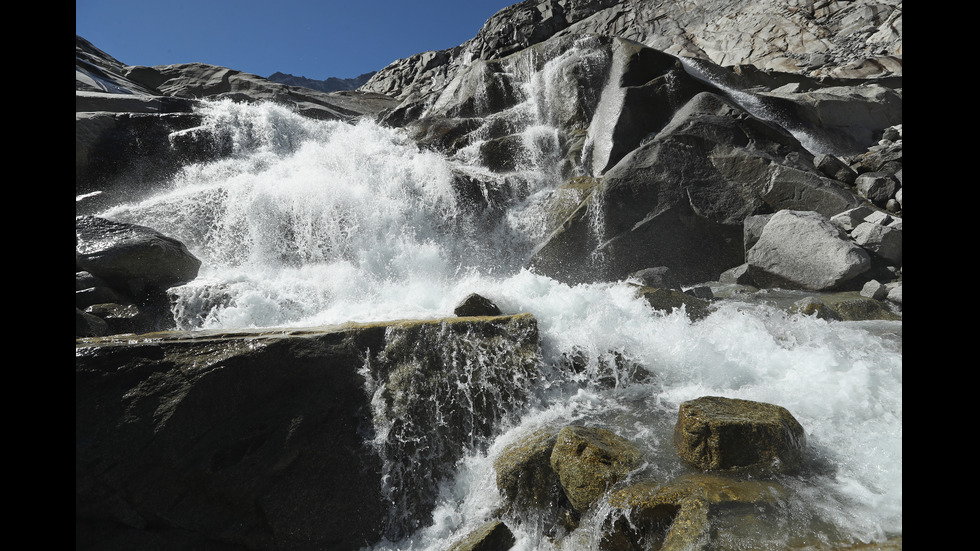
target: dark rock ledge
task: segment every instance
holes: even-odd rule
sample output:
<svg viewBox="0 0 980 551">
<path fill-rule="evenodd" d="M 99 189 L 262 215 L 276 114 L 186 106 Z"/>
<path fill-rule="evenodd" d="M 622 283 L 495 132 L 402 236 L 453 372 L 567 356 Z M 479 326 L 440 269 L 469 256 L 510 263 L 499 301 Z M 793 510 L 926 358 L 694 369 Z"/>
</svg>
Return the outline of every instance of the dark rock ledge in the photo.
<svg viewBox="0 0 980 551">
<path fill-rule="evenodd" d="M 76 339 L 76 549 L 122 550 L 219 549 L 356 549 L 387 537 L 395 538 L 428 519 L 435 481 L 450 471 L 468 439 L 489 439 L 505 411 L 519 411 L 539 362 L 537 323 L 529 313 L 509 316 L 356 324 L 305 329 L 221 332 L 167 332 Z M 421 464 L 400 442 L 417 441 L 420 449 L 440 451 Z M 426 417 L 435 399 L 447 427 L 443 432 L 431 430 L 436 421 Z M 420 518 L 392 518 L 407 503 Z M 458 384 L 463 376 L 483 381 L 479 389 Z M 413 473 L 386 487 L 382 479 Z"/>
</svg>

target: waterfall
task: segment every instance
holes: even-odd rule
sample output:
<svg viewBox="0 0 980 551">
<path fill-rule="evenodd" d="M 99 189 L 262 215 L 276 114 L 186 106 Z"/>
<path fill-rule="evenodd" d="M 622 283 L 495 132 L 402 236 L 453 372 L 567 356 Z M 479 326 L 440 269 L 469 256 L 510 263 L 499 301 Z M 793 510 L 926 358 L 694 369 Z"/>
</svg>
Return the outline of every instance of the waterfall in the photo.
<svg viewBox="0 0 980 551">
<path fill-rule="evenodd" d="M 206 107 L 207 131 L 223 138 L 234 153 L 229 158 L 187 166 L 151 198 L 100 212 L 106 218 L 145 225 L 181 240 L 203 263 L 199 278 L 174 290 L 175 316 L 182 329 L 295 326 L 449 316 L 460 299 L 474 291 L 491 298 L 505 313 L 530 312 L 539 322 L 542 377 L 515 379 L 507 390 L 525 398 L 499 398 L 492 429 L 460 443 L 458 458 L 438 479 L 418 481 L 433 512 L 406 537 L 380 543 L 375 550 L 441 550 L 496 514 L 501 501 L 494 482 L 493 461 L 507 445 L 541 426 L 577 424 L 606 427 L 640 445 L 649 460 L 641 475 L 663 480 L 685 471 L 672 446 L 671 434 L 680 402 L 710 394 L 770 402 L 786 407 L 807 430 L 807 474 L 782 479 L 789 491 L 779 511 L 766 520 L 772 532 L 746 534 L 720 520 L 719 535 L 755 549 L 782 549 L 790 537 L 826 541 L 870 541 L 902 530 L 902 322 L 831 322 L 789 313 L 764 303 L 727 300 L 705 319 L 693 324 L 683 311 L 654 312 L 627 282 L 567 285 L 522 268 L 540 233 L 541 197 L 556 183 L 554 156 L 543 155 L 508 177 L 526 182 L 520 192 L 501 196 L 495 210 L 475 208 L 460 195 L 460 174 L 485 175 L 484 183 L 503 182 L 504 175 L 491 175 L 463 152 L 452 158 L 417 148 L 398 131 L 365 121 L 354 124 L 308 120 L 272 105 L 244 105 L 225 101 Z M 392 424 L 395 411 L 369 376 L 378 365 L 365 365 L 366 391 L 376 397 L 375 421 L 381 436 L 399 434 L 398 440 L 376 440 L 391 476 L 406 477 L 403 446 L 420 426 Z M 574 542 L 551 541 L 537 529 L 535 518 L 507 518 L 520 550 L 595 548 L 594 518 L 586 516 Z M 522 131 L 547 154 L 550 107 L 524 103 L 515 108 L 532 110 Z M 526 81 L 530 87 L 547 85 L 538 75 Z M 446 355 L 465 343 L 449 340 Z M 459 373 L 472 373 L 477 366 L 465 365 Z M 527 98 L 538 98 L 537 88 L 527 90 Z M 475 356 L 492 362 L 489 350 Z"/>
</svg>

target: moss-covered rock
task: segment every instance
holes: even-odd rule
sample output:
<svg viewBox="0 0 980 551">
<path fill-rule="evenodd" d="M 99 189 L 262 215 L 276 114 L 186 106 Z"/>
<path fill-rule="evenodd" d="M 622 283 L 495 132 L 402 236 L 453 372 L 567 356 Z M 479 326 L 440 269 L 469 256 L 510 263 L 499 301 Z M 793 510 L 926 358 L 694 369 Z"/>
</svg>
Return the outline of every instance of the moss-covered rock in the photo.
<svg viewBox="0 0 980 551">
<path fill-rule="evenodd" d="M 674 442 L 680 456 L 684 461 L 701 470 L 751 470 L 763 473 L 792 472 L 802 463 L 806 442 L 804 429 L 787 409 L 777 405 L 746 400 L 707 396 L 680 404 L 678 420 L 675 426 Z"/>
<path fill-rule="evenodd" d="M 567 497 L 575 509 L 580 512 L 587 510 L 611 487 L 640 465 L 641 453 L 636 445 L 606 429 L 577 426 L 567 426 L 559 432 L 551 456 L 551 466 L 557 474 Z"/>
<path fill-rule="evenodd" d="M 774 505 L 786 491 L 778 484 L 765 481 L 740 480 L 708 473 L 694 473 L 667 483 L 643 481 L 615 491 L 609 497 L 611 511 L 603 525 L 602 549 L 610 551 L 638 551 L 652 549 L 663 551 L 676 551 L 702 548 L 710 539 L 709 525 L 712 507 L 733 504 L 761 504 Z"/>
<path fill-rule="evenodd" d="M 557 506 L 563 499 L 563 494 L 558 476 L 551 466 L 551 456 L 560 428 L 543 428 L 535 431 L 506 448 L 497 458 L 494 463 L 497 487 L 509 503 L 518 507 L 536 507 L 543 508 Z"/>
<path fill-rule="evenodd" d="M 857 291 L 832 293 L 810 298 L 800 302 L 797 310 L 808 315 L 814 314 L 823 319 L 849 321 L 884 320 L 902 320 L 901 316 L 893 312 L 881 301 L 862 295 Z"/>
</svg>

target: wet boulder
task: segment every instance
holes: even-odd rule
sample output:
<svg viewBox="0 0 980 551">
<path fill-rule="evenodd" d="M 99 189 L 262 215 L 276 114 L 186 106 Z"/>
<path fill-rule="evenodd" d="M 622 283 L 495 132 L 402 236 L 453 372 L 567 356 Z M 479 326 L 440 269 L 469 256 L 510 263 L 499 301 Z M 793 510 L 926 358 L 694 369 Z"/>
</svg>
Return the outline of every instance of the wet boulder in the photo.
<svg viewBox="0 0 980 551">
<path fill-rule="evenodd" d="M 745 255 L 751 277 L 760 286 L 815 290 L 830 290 L 839 288 L 871 268 L 871 258 L 867 252 L 856 244 L 826 217 L 815 212 L 782 210 L 773 215 L 765 226 L 757 242 Z"/>
<path fill-rule="evenodd" d="M 189 252 L 184 244 L 145 226 L 115 222 L 94 216 L 76 217 L 76 266 L 107 282 L 115 288 L 139 300 L 151 289 L 165 289 L 188 282 L 197 277 L 201 262 Z"/>
<path fill-rule="evenodd" d="M 795 471 L 802 464 L 806 442 L 804 429 L 788 410 L 778 405 L 739 399 L 707 396 L 681 403 L 674 434 L 674 442 L 681 459 L 697 468 L 706 471 L 729 470 L 750 470 L 765 473 L 783 473 Z"/>
<path fill-rule="evenodd" d="M 688 317 L 693 321 L 697 321 L 707 316 L 710 312 L 710 301 L 676 289 L 668 289 L 642 286 L 637 288 L 637 295 L 645 299 L 652 308 L 669 314 L 675 310 L 683 308 Z"/>
<path fill-rule="evenodd" d="M 498 306 L 489 299 L 478 294 L 472 293 L 466 297 L 458 304 L 454 310 L 455 316 L 498 316 L 502 313 Z"/>
<path fill-rule="evenodd" d="M 603 533 L 600 546 L 604 551 L 639 551 L 648 549 L 677 550 L 697 548 L 710 538 L 710 524 L 712 510 L 724 505 L 747 504 L 757 507 L 777 506 L 779 497 L 785 495 L 785 490 L 778 484 L 766 481 L 739 480 L 711 473 L 693 473 L 668 482 L 646 480 L 638 482 L 612 492 L 609 497 L 610 510 L 603 522 Z"/>
<path fill-rule="evenodd" d="M 519 508 L 537 507 L 544 508 L 560 505 L 563 499 L 559 478 L 551 466 L 551 455 L 557 441 L 559 428 L 544 428 L 535 431 L 507 447 L 494 461 L 497 488 L 509 503 Z"/>
<path fill-rule="evenodd" d="M 502 521 L 489 521 L 476 529 L 461 540 L 451 546 L 448 551 L 506 551 L 512 548 L 516 540 L 510 529 Z"/>
<path fill-rule="evenodd" d="M 640 466 L 641 452 L 635 444 L 606 429 L 578 426 L 567 426 L 559 432 L 550 459 L 552 467 L 557 474 L 566 495 L 576 511 L 582 512 L 588 509 L 595 503 L 617 482 Z"/>
</svg>

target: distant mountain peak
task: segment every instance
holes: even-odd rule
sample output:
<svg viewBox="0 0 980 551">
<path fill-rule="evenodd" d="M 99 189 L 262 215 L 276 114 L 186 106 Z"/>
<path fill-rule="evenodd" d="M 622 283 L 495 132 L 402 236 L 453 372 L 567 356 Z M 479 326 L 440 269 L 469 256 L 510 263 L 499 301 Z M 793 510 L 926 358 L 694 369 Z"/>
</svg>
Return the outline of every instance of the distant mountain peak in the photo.
<svg viewBox="0 0 980 551">
<path fill-rule="evenodd" d="M 323 92 L 328 92 L 350 90 L 354 90 L 358 88 L 370 79 L 377 71 L 372 71 L 353 78 L 342 79 L 342 78 L 333 77 L 323 80 L 310 79 L 303 76 L 297 76 L 280 72 L 276 72 L 269 76 L 268 80 L 282 84 L 293 86 L 299 86 Z"/>
</svg>

